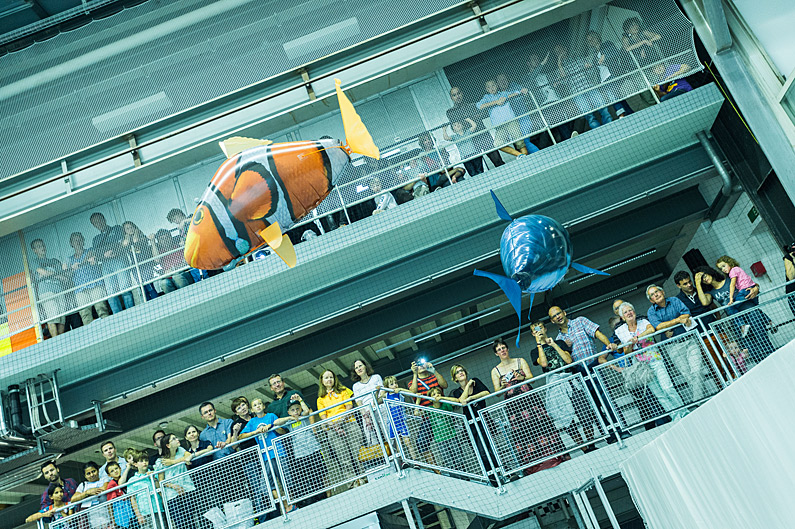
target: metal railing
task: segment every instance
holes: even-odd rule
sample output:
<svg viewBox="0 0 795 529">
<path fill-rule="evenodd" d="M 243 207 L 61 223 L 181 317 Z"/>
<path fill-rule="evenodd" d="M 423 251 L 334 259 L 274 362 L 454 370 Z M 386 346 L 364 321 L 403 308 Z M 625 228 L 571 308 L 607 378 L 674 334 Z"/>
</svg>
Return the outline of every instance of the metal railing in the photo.
<svg viewBox="0 0 795 529">
<path fill-rule="evenodd" d="M 734 310 L 721 307 L 694 318 L 698 322 L 703 334 L 710 339 L 716 350 L 716 355 L 720 360 L 726 373 L 731 373 L 731 378 L 740 377 L 782 345 L 795 338 L 795 293 L 779 293 L 775 295 L 760 296 L 750 301 L 740 304 L 735 304 Z M 723 318 L 705 323 L 705 319 L 721 312 L 727 313 Z M 769 289 L 776 293 L 785 284 Z M 733 314 L 728 313 L 738 309 L 741 311 Z"/>
<path fill-rule="evenodd" d="M 551 376 L 534 378 L 525 385 L 513 389 L 518 391 L 517 395 L 489 406 L 479 412 L 484 430 L 503 475 L 508 476 L 533 468 L 547 461 L 553 461 L 571 452 L 607 438 L 609 432 L 590 393 L 586 388 L 585 381 L 580 373 L 569 374 L 558 372 Z M 536 380 L 547 383 L 534 389 L 529 388 Z M 567 443 L 561 434 L 566 434 Z"/>
<path fill-rule="evenodd" d="M 290 431 L 276 438 L 273 443 L 275 457 L 288 503 L 293 504 L 348 484 L 352 486 L 359 483 L 370 473 L 385 469 L 389 466 L 389 454 L 382 428 L 374 407 L 367 403 L 311 424 Z M 349 403 L 355 403 L 355 399 L 351 398 L 324 410 L 313 413 L 303 419 L 309 421 L 323 413 Z"/>
<path fill-rule="evenodd" d="M 495 485 L 501 489 L 510 479 L 564 462 L 568 454 L 614 437 L 622 447 L 621 433 L 664 417 L 681 418 L 690 409 L 714 396 L 729 384 L 708 349 L 706 339 L 715 335 L 721 348 L 727 345 L 723 334 L 735 336 L 742 321 L 752 326 L 763 320 L 748 319 L 763 309 L 774 314 L 777 328 L 795 323 L 795 293 L 766 300 L 753 308 L 710 324 L 711 335 L 703 335 L 697 328 L 667 339 L 668 328 L 620 345 L 612 360 L 608 349 L 462 405 L 442 396 L 437 402 L 448 402 L 456 407 L 420 406 L 389 394 L 435 401 L 426 395 L 380 389 L 348 399 L 294 421 L 280 421 L 272 427 L 288 430 L 268 444 L 266 432 L 254 436 L 259 445 L 233 452 L 244 440 L 202 454 L 203 464 L 189 469 L 180 464 L 178 469 L 159 468 L 121 486 L 103 491 L 99 496 L 123 489 L 124 495 L 52 521 L 52 527 L 71 527 L 74 520 L 86 527 L 106 527 L 108 519 L 122 526 L 132 518 L 142 527 L 184 529 L 211 524 L 214 529 L 250 526 L 279 511 L 286 520 L 291 507 L 366 481 L 367 476 L 391 469 L 402 477 L 401 464 L 427 469 L 445 475 Z M 316 422 L 312 419 L 350 403 L 355 407 Z M 97 497 L 93 496 L 54 511 L 67 511 Z M 367 404 L 355 406 L 356 399 L 366 400 Z M 487 400 L 504 398 L 484 406 Z M 786 335 L 795 334 L 795 325 Z"/>
<path fill-rule="evenodd" d="M 726 385 L 714 360 L 707 350 L 700 334 L 695 330 L 654 343 L 653 339 L 664 337 L 668 329 L 644 337 L 637 343 L 625 343 L 620 346 L 630 351 L 622 356 L 601 364 L 593 368 L 594 375 L 603 391 L 607 402 L 622 429 L 626 430 L 669 416 L 675 419 L 684 416 L 688 407 L 698 404 L 715 395 Z"/>
<path fill-rule="evenodd" d="M 403 464 L 426 468 L 438 473 L 476 480 L 486 480 L 488 476 L 484 462 L 479 452 L 473 432 L 465 415 L 452 409 L 461 409 L 461 404 L 449 399 L 440 399 L 438 408 L 433 405 L 423 406 L 400 399 L 385 398 L 380 408 L 382 418 L 394 450 L 399 454 Z M 428 397 L 404 391 L 390 393 L 406 397 L 433 400 Z"/>
</svg>

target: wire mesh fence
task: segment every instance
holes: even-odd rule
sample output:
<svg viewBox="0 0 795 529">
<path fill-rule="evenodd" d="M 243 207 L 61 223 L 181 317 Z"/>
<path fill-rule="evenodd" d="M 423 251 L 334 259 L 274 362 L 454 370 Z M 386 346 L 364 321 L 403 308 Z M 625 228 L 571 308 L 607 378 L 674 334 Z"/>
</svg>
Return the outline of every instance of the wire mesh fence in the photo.
<svg viewBox="0 0 795 529">
<path fill-rule="evenodd" d="M 240 524 L 253 525 L 255 519 L 277 509 L 275 482 L 259 447 L 254 446 L 203 464 L 199 467 L 186 470 L 184 464 L 167 467 L 159 473 L 159 488 L 164 507 L 165 519 L 171 529 L 192 529 L 198 527 L 222 529 Z"/>
<path fill-rule="evenodd" d="M 544 377 L 546 384 L 531 390 L 529 383 L 517 394 L 480 411 L 481 421 L 497 461 L 505 474 L 510 475 L 523 471 L 531 472 L 562 461 L 565 454 L 606 438 L 608 430 L 589 391 L 581 374 L 557 372 Z M 541 378 L 532 380 L 537 384 Z"/>
<path fill-rule="evenodd" d="M 345 486 L 350 488 L 363 484 L 368 474 L 388 467 L 390 451 L 377 418 L 375 409 L 368 404 L 352 409 L 317 422 L 312 422 L 319 412 L 307 418 L 287 422 L 285 427 L 288 431 L 274 440 L 275 461 L 285 488 L 285 495 L 289 503 L 293 504 Z"/>
<path fill-rule="evenodd" d="M 709 324 L 710 331 L 714 336 L 723 357 L 736 377 L 742 376 L 751 368 L 763 360 L 782 345 L 795 338 L 795 292 L 774 297 L 767 297 L 760 301 L 758 298 L 736 304 L 723 309 L 727 312 L 726 316 Z"/>
<path fill-rule="evenodd" d="M 714 395 L 724 386 L 724 382 L 712 357 L 707 350 L 700 335 L 696 330 L 655 343 L 648 338 L 633 344 L 622 344 L 626 353 L 594 368 L 594 374 L 621 427 L 627 429 L 668 416 L 675 419 L 683 417 L 687 412 L 687 407 L 697 404 Z"/>
<path fill-rule="evenodd" d="M 398 399 L 386 399 L 381 409 L 387 433 L 395 450 L 399 452 L 403 464 L 428 468 L 443 474 L 476 479 L 486 479 L 486 471 L 465 416 L 457 411 L 458 405 L 454 408 L 448 401 L 441 400 L 428 406 L 423 406 Z"/>
<path fill-rule="evenodd" d="M 66 512 L 75 511 L 66 516 L 56 512 L 49 526 L 54 529 L 104 529 L 108 527 L 137 527 L 141 529 L 155 529 L 163 526 L 158 516 L 161 510 L 158 497 L 151 485 L 151 481 L 147 476 L 140 479 L 132 481 L 125 486 L 97 496 L 92 497 L 85 501 L 78 503 L 78 509 L 70 509 Z"/>
</svg>

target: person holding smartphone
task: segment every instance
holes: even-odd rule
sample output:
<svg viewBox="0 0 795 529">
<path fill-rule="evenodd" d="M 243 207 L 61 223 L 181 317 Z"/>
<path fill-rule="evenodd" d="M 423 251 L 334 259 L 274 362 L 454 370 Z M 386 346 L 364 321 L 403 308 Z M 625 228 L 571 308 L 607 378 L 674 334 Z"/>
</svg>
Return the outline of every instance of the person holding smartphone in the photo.
<svg viewBox="0 0 795 529">
<path fill-rule="evenodd" d="M 531 354 L 532 363 L 541 367 L 544 373 L 555 372 L 547 376 L 545 403 L 548 414 L 553 418 L 556 428 L 566 432 L 577 446 L 581 446 L 585 453 L 596 449 L 592 442 L 594 436 L 594 425 L 596 417 L 589 403 L 579 379 L 559 384 L 554 383 L 571 375 L 571 369 L 562 369 L 572 363 L 571 347 L 562 340 L 554 340 L 547 336 L 545 324 L 539 321 L 532 324 L 532 333 L 536 340 L 536 348 Z M 585 438 L 580 433 L 581 425 Z"/>
</svg>

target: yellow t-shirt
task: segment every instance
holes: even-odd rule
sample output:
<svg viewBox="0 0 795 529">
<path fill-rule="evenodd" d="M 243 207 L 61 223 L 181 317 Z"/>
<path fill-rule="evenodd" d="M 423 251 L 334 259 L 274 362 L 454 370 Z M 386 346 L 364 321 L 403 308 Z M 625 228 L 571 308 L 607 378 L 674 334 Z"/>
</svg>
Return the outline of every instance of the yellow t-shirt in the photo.
<svg viewBox="0 0 795 529">
<path fill-rule="evenodd" d="M 324 409 L 351 398 L 353 395 L 352 389 L 346 388 L 339 394 L 333 391 L 329 392 L 325 397 L 318 397 L 317 402 L 318 411 Z M 327 418 L 335 416 L 346 411 L 346 404 L 342 404 L 333 408 L 329 409 L 325 412 Z"/>
</svg>

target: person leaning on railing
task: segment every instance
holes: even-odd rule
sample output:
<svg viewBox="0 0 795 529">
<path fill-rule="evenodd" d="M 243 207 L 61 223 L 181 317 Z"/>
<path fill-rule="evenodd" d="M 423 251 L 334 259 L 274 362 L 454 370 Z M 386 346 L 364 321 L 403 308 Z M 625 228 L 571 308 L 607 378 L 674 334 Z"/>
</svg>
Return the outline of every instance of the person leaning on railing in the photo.
<svg viewBox="0 0 795 529">
<path fill-rule="evenodd" d="M 166 273 L 185 267 L 184 252 L 183 248 L 178 238 L 174 237 L 168 230 L 160 229 L 155 234 L 150 236 L 150 238 L 154 254 L 158 257 L 162 270 Z M 194 280 L 189 270 L 186 270 L 177 272 L 172 275 L 160 278 L 156 282 L 160 289 L 164 293 L 169 293 L 194 283 Z"/>
<path fill-rule="evenodd" d="M 317 431 L 310 426 L 316 422 L 316 416 L 300 396 L 297 400 L 291 401 L 288 407 L 288 416 L 276 420 L 274 424 L 282 434 L 301 429 L 302 431 L 292 437 L 292 451 L 288 454 L 286 464 L 289 468 L 291 496 L 296 497 L 303 497 L 317 490 L 322 489 L 326 475 L 326 468 L 323 458 L 321 445 L 316 436 Z M 321 493 L 310 498 L 298 505 L 300 507 L 324 498 Z"/>
<path fill-rule="evenodd" d="M 637 319 L 634 306 L 625 301 L 619 308 L 619 313 L 624 323 L 616 328 L 616 334 L 623 344 L 627 344 L 624 349 L 625 355 L 644 347 L 644 350 L 634 356 L 632 360 L 633 367 L 636 363 L 643 364 L 642 369 L 650 369 L 653 375 L 644 385 L 653 393 L 666 412 L 673 412 L 671 416 L 675 420 L 683 417 L 687 414 L 687 410 L 680 409 L 684 404 L 672 382 L 661 354 L 654 348 L 652 342 L 643 337 L 656 333 L 654 326 L 646 319 Z M 641 368 L 635 367 L 633 369 L 621 368 L 624 372 L 625 382 L 629 387 L 639 387 L 633 380 L 627 380 L 641 371 Z"/>
<path fill-rule="evenodd" d="M 124 233 L 124 237 L 121 242 L 121 246 L 128 252 L 128 258 L 131 264 L 135 266 L 140 276 L 146 299 L 151 300 L 159 295 L 153 285 L 154 274 L 154 265 L 152 248 L 146 235 L 139 229 L 137 225 L 130 221 L 125 221 L 122 225 Z"/>
<path fill-rule="evenodd" d="M 71 503 L 79 503 L 79 509 L 84 510 L 98 505 L 107 499 L 101 495 L 105 488 L 99 478 L 99 466 L 93 462 L 87 462 L 82 467 L 85 480 L 80 483 L 71 499 Z M 89 527 L 96 528 L 106 527 L 111 523 L 109 509 L 94 509 L 89 515 Z"/>
<path fill-rule="evenodd" d="M 90 215 L 90 223 L 100 232 L 92 239 L 92 246 L 96 259 L 100 263 L 104 282 L 109 294 L 108 302 L 113 314 L 134 306 L 134 299 L 132 293 L 129 289 L 132 283 L 125 252 L 121 247 L 121 242 L 124 236 L 121 226 L 117 225 L 109 226 L 104 215 L 96 211 Z"/>
<path fill-rule="evenodd" d="M 28 258 L 29 266 L 33 273 L 34 284 L 39 301 L 39 317 L 41 321 L 47 321 L 47 328 L 52 338 L 64 332 L 65 320 L 65 315 L 68 309 L 65 296 L 61 293 L 70 286 L 69 278 L 64 274 L 64 265 L 57 259 L 47 257 L 46 245 L 42 239 L 34 239 L 30 245 L 34 255 Z"/>
<path fill-rule="evenodd" d="M 785 269 L 786 282 L 795 281 L 795 240 L 793 242 L 783 248 L 785 254 L 783 257 Z M 795 315 L 795 296 L 789 295 L 795 292 L 795 283 L 790 283 L 785 286 L 785 291 L 788 295 L 787 297 L 788 305 L 794 317 Z"/>
<path fill-rule="evenodd" d="M 108 317 L 111 312 L 108 303 L 103 299 L 107 295 L 102 280 L 100 271 L 94 253 L 90 250 L 84 249 L 85 239 L 81 232 L 75 232 L 70 235 L 70 244 L 74 250 L 74 255 L 67 258 L 67 262 L 63 264 L 63 270 L 71 273 L 72 279 L 75 286 L 75 296 L 77 303 L 80 307 L 79 312 L 83 325 L 88 325 L 93 321 L 92 306 L 100 318 Z"/>
<path fill-rule="evenodd" d="M 736 333 L 736 340 L 742 349 L 747 349 L 756 364 L 772 353 L 775 349 L 768 335 L 767 327 L 771 322 L 770 318 L 760 309 L 752 305 L 739 316 L 733 319 L 733 329 L 724 329 L 727 331 Z M 695 280 L 699 295 L 709 296 L 729 314 L 734 314 L 736 307 L 729 307 L 730 293 L 730 280 L 720 272 L 709 267 L 699 267 L 696 272 Z M 760 289 L 756 284 L 746 295 L 746 300 L 755 299 Z M 749 328 L 743 328 L 746 324 Z"/>
<path fill-rule="evenodd" d="M 197 497 L 196 488 L 187 469 L 186 463 L 191 460 L 192 455 L 181 447 L 178 437 L 173 434 L 168 434 L 161 439 L 161 449 L 162 457 L 157 460 L 154 470 L 158 475 L 164 499 L 168 505 L 169 516 L 173 521 L 175 527 L 189 527 L 193 521 L 193 515 L 201 501 Z"/>
<path fill-rule="evenodd" d="M 64 498 L 65 492 L 63 486 L 57 483 L 51 483 L 48 488 L 47 493 L 49 499 L 52 505 L 46 510 L 42 510 L 27 517 L 25 521 L 29 523 L 47 518 L 54 521 L 73 514 L 72 509 L 64 510 L 57 510 L 68 505 Z"/>
<path fill-rule="evenodd" d="M 361 406 L 371 404 L 375 407 L 377 404 L 374 397 L 384 384 L 380 375 L 374 373 L 372 366 L 365 359 L 357 359 L 350 368 L 350 378 L 354 381 L 353 388 L 353 395 L 356 399 L 356 405 Z M 362 409 L 361 414 L 366 445 L 371 446 L 378 444 L 378 438 L 375 429 L 376 428 L 374 420 L 369 410 Z"/>
<path fill-rule="evenodd" d="M 516 452 L 517 463 L 524 465 L 532 461 L 564 451 L 565 447 L 538 394 L 533 394 L 526 381 L 534 377 L 525 358 L 511 358 L 507 344 L 501 339 L 496 339 L 492 346 L 496 356 L 500 359 L 500 363 L 493 369 L 491 374 L 495 392 L 507 388 L 511 388 L 503 394 L 506 401 L 505 408 L 509 422 L 507 435 L 510 445 Z M 564 461 L 563 457 L 557 456 L 533 465 L 524 472 L 531 473 L 556 466 Z"/>
<path fill-rule="evenodd" d="M 532 351 L 531 356 L 533 363 L 541 367 L 544 373 L 555 372 L 547 377 L 548 389 L 545 396 L 547 413 L 554 419 L 556 429 L 565 431 L 577 445 L 590 444 L 581 448 L 584 453 L 595 450 L 596 446 L 592 443 L 594 431 L 593 425 L 597 423 L 597 419 L 587 400 L 583 389 L 579 384 L 572 383 L 552 384 L 557 381 L 567 377 L 572 373 L 567 369 L 561 369 L 572 363 L 571 349 L 563 340 L 555 340 L 547 336 L 545 323 L 538 321 L 531 325 L 532 333 L 536 340 L 536 349 Z M 585 440 L 580 434 L 579 428 L 581 424 L 586 435 Z"/>
</svg>

